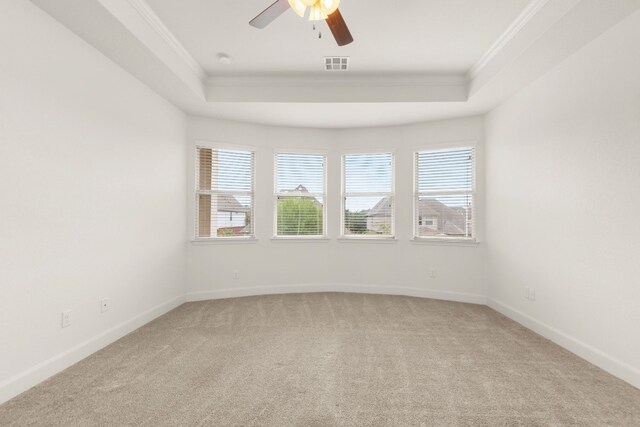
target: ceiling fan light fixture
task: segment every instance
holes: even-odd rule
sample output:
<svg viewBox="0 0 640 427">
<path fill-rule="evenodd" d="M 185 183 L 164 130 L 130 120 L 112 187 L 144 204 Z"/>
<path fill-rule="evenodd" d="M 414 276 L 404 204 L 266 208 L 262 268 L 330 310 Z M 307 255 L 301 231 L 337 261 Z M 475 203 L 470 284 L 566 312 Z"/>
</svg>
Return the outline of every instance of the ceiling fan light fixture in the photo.
<svg viewBox="0 0 640 427">
<path fill-rule="evenodd" d="M 306 5 L 305 1 L 301 0 L 288 0 L 290 6 L 292 10 L 301 17 L 304 17 L 308 6 Z"/>
<path fill-rule="evenodd" d="M 318 0 L 314 5 L 310 7 L 309 20 L 312 21 L 316 21 L 323 20 L 327 19 L 328 15 L 324 13 L 321 3 L 322 0 Z"/>
<path fill-rule="evenodd" d="M 353 38 L 345 21 L 339 9 L 340 0 L 277 0 L 248 23 L 255 28 L 262 29 L 264 28 L 289 9 L 293 9 L 297 15 L 304 18 L 308 15 L 309 20 L 314 21 L 321 20 L 325 20 L 338 46 L 344 46 L 353 42 Z M 319 32 L 317 37 L 322 38 L 322 33 Z M 312 29 L 316 30 L 316 25 L 314 24 Z"/>
<path fill-rule="evenodd" d="M 307 13 L 307 7 L 309 10 L 309 20 L 311 21 L 324 20 L 338 9 L 340 0 L 288 0 L 289 5 L 299 17 L 304 17 Z"/>
<path fill-rule="evenodd" d="M 340 0 L 318 0 L 319 4 L 320 2 L 321 9 L 324 15 L 328 16 L 335 12 L 338 8 L 339 6 Z"/>
</svg>

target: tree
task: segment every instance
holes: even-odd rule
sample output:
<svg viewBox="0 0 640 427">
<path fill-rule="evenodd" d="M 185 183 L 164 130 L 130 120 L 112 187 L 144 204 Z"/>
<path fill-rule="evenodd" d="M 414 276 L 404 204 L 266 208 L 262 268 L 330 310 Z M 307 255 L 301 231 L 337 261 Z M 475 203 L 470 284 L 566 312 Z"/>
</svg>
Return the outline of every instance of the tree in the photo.
<svg viewBox="0 0 640 427">
<path fill-rule="evenodd" d="M 352 212 L 347 210 L 345 213 L 345 223 L 346 227 L 351 233 L 356 234 L 367 234 L 367 217 L 365 212 Z"/>
<path fill-rule="evenodd" d="M 278 220 L 277 231 L 279 236 L 296 235 L 323 235 L 323 210 L 321 205 L 313 198 L 302 198 L 286 198 L 279 200 L 277 211 Z"/>
</svg>

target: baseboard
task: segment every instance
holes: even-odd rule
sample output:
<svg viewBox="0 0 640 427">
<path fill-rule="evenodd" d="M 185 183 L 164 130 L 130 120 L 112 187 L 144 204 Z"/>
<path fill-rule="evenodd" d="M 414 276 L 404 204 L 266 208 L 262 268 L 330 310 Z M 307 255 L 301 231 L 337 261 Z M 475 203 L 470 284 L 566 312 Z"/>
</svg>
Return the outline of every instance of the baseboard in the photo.
<svg viewBox="0 0 640 427">
<path fill-rule="evenodd" d="M 538 320 L 493 298 L 487 298 L 487 305 L 494 310 L 519 323 L 525 327 L 537 333 L 589 362 L 609 373 L 640 389 L 640 370 L 604 352 Z"/>
<path fill-rule="evenodd" d="M 486 297 L 482 295 L 439 290 L 404 287 L 396 287 L 373 285 L 347 284 L 340 283 L 287 285 L 245 288 L 232 288 L 194 292 L 188 292 L 185 299 L 189 302 L 263 295 L 305 293 L 332 292 L 355 293 L 408 296 L 486 305 Z"/>
<path fill-rule="evenodd" d="M 185 301 L 184 294 L 158 305 L 87 340 L 62 353 L 42 362 L 35 366 L 0 383 L 0 404 L 7 401 L 92 354 L 158 317 L 179 306 Z"/>
</svg>

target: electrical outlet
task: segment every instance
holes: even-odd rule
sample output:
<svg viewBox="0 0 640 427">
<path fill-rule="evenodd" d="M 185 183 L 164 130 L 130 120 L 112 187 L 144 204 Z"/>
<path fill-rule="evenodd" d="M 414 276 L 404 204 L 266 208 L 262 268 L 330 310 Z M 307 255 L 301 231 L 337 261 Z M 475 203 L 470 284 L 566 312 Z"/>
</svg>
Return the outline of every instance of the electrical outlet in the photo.
<svg viewBox="0 0 640 427">
<path fill-rule="evenodd" d="M 101 300 L 101 313 L 105 313 L 105 312 L 109 311 L 110 307 L 110 299 L 106 298 L 102 299 Z"/>
<path fill-rule="evenodd" d="M 536 294 L 535 289 L 527 287 L 525 289 L 525 298 L 531 301 L 535 301 L 536 297 Z"/>
<path fill-rule="evenodd" d="M 234 272 L 233 270 L 233 280 L 239 280 L 239 271 L 235 270 Z"/>
<path fill-rule="evenodd" d="M 430 278 L 431 278 L 435 279 L 437 276 L 437 270 L 435 269 L 431 269 L 430 272 Z"/>
<path fill-rule="evenodd" d="M 71 323 L 71 310 L 67 310 L 62 312 L 61 321 L 61 327 L 64 328 L 69 327 Z"/>
</svg>

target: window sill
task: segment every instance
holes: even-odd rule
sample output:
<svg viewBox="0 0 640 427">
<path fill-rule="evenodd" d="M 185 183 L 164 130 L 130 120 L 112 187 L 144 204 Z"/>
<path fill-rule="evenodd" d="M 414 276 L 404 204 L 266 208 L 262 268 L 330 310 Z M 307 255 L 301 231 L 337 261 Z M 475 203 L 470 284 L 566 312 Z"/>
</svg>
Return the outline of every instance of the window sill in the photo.
<svg viewBox="0 0 640 427">
<path fill-rule="evenodd" d="M 342 237 L 337 240 L 342 243 L 396 243 L 399 241 L 394 237 Z"/>
<path fill-rule="evenodd" d="M 464 246 L 472 246 L 470 247 L 478 246 L 480 242 L 474 238 L 470 239 L 450 238 L 440 238 L 436 237 L 426 238 L 422 238 L 414 237 L 410 242 L 417 244 L 426 244 L 441 245 Z"/>
<path fill-rule="evenodd" d="M 210 239 L 198 239 L 189 241 L 191 244 L 197 246 L 205 245 L 232 244 L 254 244 L 258 242 L 258 239 L 254 238 L 212 238 Z"/>
<path fill-rule="evenodd" d="M 292 237 L 279 237 L 275 236 L 271 238 L 271 242 L 278 243 L 322 243 L 329 242 L 331 239 L 328 237 L 304 237 L 300 236 Z"/>
</svg>

